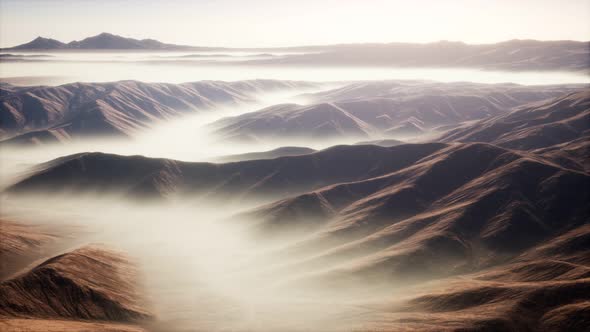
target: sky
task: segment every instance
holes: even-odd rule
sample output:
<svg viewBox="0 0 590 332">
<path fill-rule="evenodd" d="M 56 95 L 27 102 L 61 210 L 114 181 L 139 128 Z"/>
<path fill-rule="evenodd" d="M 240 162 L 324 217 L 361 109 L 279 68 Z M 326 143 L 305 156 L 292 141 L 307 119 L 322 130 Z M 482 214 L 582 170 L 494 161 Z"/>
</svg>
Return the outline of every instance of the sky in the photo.
<svg viewBox="0 0 590 332">
<path fill-rule="evenodd" d="M 134 38 L 153 38 L 163 42 L 199 46 L 255 47 L 380 42 L 430 42 L 442 40 L 462 41 L 469 43 L 491 43 L 513 39 L 561 40 L 590 40 L 590 0 L 413 0 L 196 0 L 169 0 L 165 1 L 135 0 L 0 0 L 0 47 L 8 47 L 27 42 L 39 36 L 52 38 L 67 42 L 106 32 Z"/>
</svg>

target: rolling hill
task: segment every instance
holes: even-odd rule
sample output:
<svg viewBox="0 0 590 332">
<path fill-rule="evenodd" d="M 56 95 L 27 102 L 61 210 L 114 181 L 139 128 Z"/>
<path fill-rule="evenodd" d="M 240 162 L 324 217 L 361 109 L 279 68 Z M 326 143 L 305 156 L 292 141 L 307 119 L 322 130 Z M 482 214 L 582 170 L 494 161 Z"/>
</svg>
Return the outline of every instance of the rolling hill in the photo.
<svg viewBox="0 0 590 332">
<path fill-rule="evenodd" d="M 130 197 L 159 197 L 171 195 L 195 195 L 207 197 L 223 197 L 237 199 L 284 196 L 336 183 L 365 179 L 388 173 L 411 164 L 433 152 L 443 148 L 445 144 L 426 144 L 414 146 L 410 144 L 387 148 L 376 146 L 337 146 L 314 153 L 297 156 L 290 156 L 273 159 L 245 161 L 221 164 L 183 162 L 164 159 L 155 159 L 138 156 L 123 156 L 99 153 L 84 153 L 60 158 L 39 166 L 34 174 L 14 185 L 9 191 L 14 193 L 19 192 L 52 191 L 56 188 L 65 191 L 79 191 L 121 193 Z M 336 164 L 341 166 L 334 168 Z"/>
<path fill-rule="evenodd" d="M 19 87 L 3 84 L 0 99 L 0 119 L 2 123 L 0 134 L 5 139 L 13 137 L 8 143 L 29 143 L 59 141 L 91 136 L 129 136 L 159 120 L 170 119 L 193 112 L 209 110 L 218 106 L 254 102 L 258 93 L 286 90 L 314 86 L 310 83 L 287 81 L 261 80 L 231 82 L 207 81 L 180 84 L 146 83 L 134 81 L 123 81 L 111 83 L 75 83 L 52 87 Z"/>
<path fill-rule="evenodd" d="M 568 92 L 581 90 L 583 86 L 551 86 L 529 87 L 510 84 L 489 85 L 470 83 L 447 83 L 386 81 L 384 82 L 361 82 L 349 84 L 342 87 L 302 96 L 311 101 L 311 105 L 286 104 L 273 106 L 254 112 L 219 120 L 211 125 L 222 138 L 237 141 L 298 138 L 303 139 L 329 139 L 342 138 L 367 139 L 371 137 L 388 137 L 399 138 L 419 136 L 443 126 L 484 119 L 506 113 L 517 106 L 560 96 Z"/>
<path fill-rule="evenodd" d="M 441 137 L 439 141 L 480 142 L 487 142 L 508 148 L 524 150 L 547 147 L 568 142 L 590 134 L 590 91 L 587 90 L 569 94 L 552 100 L 526 105 L 508 113 L 463 126 L 447 132 Z"/>
</svg>

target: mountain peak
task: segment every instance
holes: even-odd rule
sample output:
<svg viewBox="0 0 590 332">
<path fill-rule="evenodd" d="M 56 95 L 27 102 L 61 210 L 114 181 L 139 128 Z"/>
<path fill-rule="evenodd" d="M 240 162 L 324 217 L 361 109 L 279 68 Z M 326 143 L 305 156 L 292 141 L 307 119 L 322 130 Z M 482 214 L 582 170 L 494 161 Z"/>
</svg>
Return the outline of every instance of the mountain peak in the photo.
<svg viewBox="0 0 590 332">
<path fill-rule="evenodd" d="M 42 37 L 43 36 L 39 36 L 30 42 L 11 48 L 16 50 L 23 49 L 60 49 L 65 48 L 66 44 L 54 39 Z"/>
<path fill-rule="evenodd" d="M 190 47 L 163 43 L 156 40 L 150 39 L 139 40 L 132 38 L 128 38 L 106 32 L 77 41 L 76 40 L 66 44 L 60 41 L 39 36 L 30 42 L 10 48 L 8 49 L 19 50 L 26 49 L 30 50 L 39 49 L 99 49 L 122 50 L 136 50 L 140 49 L 151 50 L 174 49 L 184 49 Z"/>
</svg>

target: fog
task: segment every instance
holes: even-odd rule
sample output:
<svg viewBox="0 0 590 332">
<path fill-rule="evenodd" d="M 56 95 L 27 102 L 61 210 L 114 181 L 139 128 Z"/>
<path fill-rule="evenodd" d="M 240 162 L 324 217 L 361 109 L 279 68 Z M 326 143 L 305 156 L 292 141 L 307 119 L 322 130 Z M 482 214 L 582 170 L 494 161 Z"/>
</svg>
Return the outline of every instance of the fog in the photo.
<svg viewBox="0 0 590 332">
<path fill-rule="evenodd" d="M 80 81 L 87 82 L 106 82 L 122 80 L 138 80 L 146 82 L 157 82 L 178 83 L 202 80 L 221 80 L 230 81 L 262 78 L 269 79 L 323 81 L 409 79 L 423 79 L 445 82 L 466 81 L 484 83 L 499 83 L 508 82 L 535 85 L 540 84 L 589 83 L 590 78 L 586 73 L 559 71 L 518 72 L 459 68 L 410 68 L 347 66 L 303 66 L 247 65 L 247 60 L 272 57 L 277 58 L 293 53 L 227 52 L 204 53 L 200 52 L 102 52 L 98 53 L 72 52 L 43 53 L 46 57 L 27 58 L 31 54 L 10 52 L 18 56 L 25 56 L 21 59 L 1 59 L 0 64 L 0 76 L 3 81 L 26 85 L 43 84 L 55 85 Z M 245 61 L 240 64 L 235 61 Z"/>
<path fill-rule="evenodd" d="M 162 120 L 154 123 L 150 127 L 136 133 L 132 137 L 110 138 L 88 138 L 70 141 L 65 144 L 60 143 L 28 146 L 2 146 L 0 156 L 0 188 L 7 186 L 29 172 L 33 166 L 64 156 L 85 152 L 100 152 L 124 155 L 140 155 L 156 158 L 166 158 L 184 161 L 199 162 L 212 162 L 223 156 L 253 152 L 272 150 L 286 145 L 308 147 L 319 150 L 337 144 L 351 144 L 356 142 L 355 138 L 334 140 L 288 139 L 279 139 L 245 143 L 224 141 L 222 137 L 213 134 L 209 124 L 225 117 L 238 115 L 255 111 L 279 103 L 296 103 L 304 105 L 309 101 L 301 94 L 314 91 L 307 89 L 257 95 L 256 103 L 242 104 L 196 112 L 171 120 Z M 340 84 L 326 84 L 317 90 L 337 87 Z"/>
<path fill-rule="evenodd" d="M 126 252 L 138 265 L 143 277 L 143 287 L 158 318 L 154 331 L 278 331 L 306 331 L 320 327 L 325 331 L 349 329 L 362 323 L 367 309 L 358 306 L 364 302 L 377 299 L 377 294 L 366 293 L 367 285 L 359 284 L 357 290 L 351 287 L 326 289 L 322 283 L 300 285 L 291 282 L 311 271 L 300 270 L 298 274 L 275 268 L 289 263 L 293 257 L 276 255 L 278 245 L 251 237 L 248 226 L 249 221 L 239 219 L 235 214 L 256 205 L 241 205 L 229 206 L 223 202 L 203 202 L 189 198 L 178 201 L 140 203 L 128 201 L 119 197 L 95 196 L 31 196 L 2 196 L 2 218 L 25 223 L 40 224 L 63 233 L 73 233 L 74 237 L 59 240 L 66 244 L 58 251 L 46 253 L 48 258 L 59 253 L 69 251 L 86 244 L 100 243 L 114 249 Z M 303 238 L 283 239 L 282 246 L 287 246 Z M 357 298 L 360 290 L 367 296 Z M 393 289 L 385 295 L 396 294 Z"/>
<path fill-rule="evenodd" d="M 1 195 L 1 217 L 10 220 L 51 226 L 73 236 L 63 240 L 64 246 L 47 253 L 47 258 L 92 243 L 101 243 L 127 253 L 142 271 L 143 286 L 158 319 L 151 329 L 157 331 L 307 331 L 351 331 L 374 319 L 377 311 L 371 304 L 407 295 L 410 291 L 402 284 L 387 285 L 387 291 L 359 279 L 341 285 L 327 282 L 321 276 L 342 264 L 342 260 L 328 261 L 321 267 L 296 268 L 299 261 L 321 254 L 320 248 L 301 245 L 320 231 L 293 230 L 292 234 L 277 241 L 271 236 L 262 239 L 253 229 L 258 220 L 247 219 L 241 214 L 271 201 L 258 199 L 230 202 L 183 197 L 162 201 L 136 202 L 119 195 L 75 194 L 52 194 L 40 195 Z M 239 115 L 280 103 L 309 104 L 303 94 L 338 87 L 342 81 L 392 79 L 426 79 L 444 82 L 465 81 L 488 83 L 510 82 L 528 84 L 589 83 L 590 79 L 584 75 L 568 72 L 506 72 L 469 69 L 424 69 L 400 68 L 239 66 L 226 63 L 226 56 L 241 58 L 248 57 L 281 56 L 281 54 L 262 55 L 255 53 L 215 54 L 190 53 L 139 53 L 53 54 L 38 61 L 5 61 L 0 63 L 0 76 L 7 82 L 34 84 L 56 84 L 80 81 L 100 82 L 132 79 L 150 82 L 185 82 L 211 79 L 228 81 L 261 78 L 326 82 L 314 91 L 305 90 L 259 95 L 256 103 L 222 107 L 156 123 L 128 138 L 94 138 L 37 146 L 3 146 L 0 155 L 0 190 L 30 173 L 36 165 L 71 154 L 94 151 L 124 155 L 137 155 L 186 161 L 215 162 L 218 158 L 229 155 L 266 151 L 286 146 L 308 147 L 319 150 L 338 144 L 354 144 L 360 140 L 354 137 L 321 140 L 302 137 L 243 142 L 226 140 L 216 134 L 210 124 L 225 117 Z M 298 248 L 304 249 L 299 255 L 292 255 Z M 384 139 L 376 136 L 362 140 Z M 401 139 L 415 139 L 410 137 L 387 137 Z M 224 63 L 206 63 L 223 59 Z"/>
<path fill-rule="evenodd" d="M 239 214 L 271 201 L 251 199 L 247 202 L 205 201 L 190 196 L 165 201 L 140 202 L 129 200 L 119 195 L 75 194 L 56 194 L 1 195 L 1 218 L 19 222 L 45 225 L 61 234 L 69 234 L 54 251 L 46 252 L 46 258 L 89 244 L 100 243 L 127 253 L 140 268 L 143 286 L 157 317 L 157 323 L 149 328 L 155 331 L 309 331 L 320 327 L 325 331 L 343 331 L 361 325 L 371 312 L 363 303 L 389 297 L 402 289 L 391 289 L 385 294 L 360 283 L 354 287 L 328 287 L 321 281 L 308 281 L 309 276 L 319 272 L 314 270 L 300 270 L 295 274 L 288 266 L 304 257 L 288 255 L 283 249 L 296 244 L 312 234 L 294 229 L 291 236 L 282 236 L 279 242 L 271 236 L 263 240 L 253 226 L 258 220 L 246 219 Z M 160 122 L 128 139 L 92 139 L 42 146 L 3 146 L 0 155 L 2 187 L 13 183 L 43 162 L 74 153 L 96 151 L 120 154 L 170 158 L 187 161 L 213 161 L 219 156 L 274 149 L 287 144 L 322 149 L 338 143 L 354 143 L 354 139 L 313 141 L 309 139 L 272 140 L 244 144 L 230 143 L 212 134 L 208 124 L 221 118 L 253 111 L 281 102 L 307 103 L 300 90 L 258 96 L 258 102 L 197 113 L 174 120 Z M 337 85 L 330 84 L 317 89 L 333 88 Z M 306 252 L 315 250 L 307 246 Z"/>
</svg>

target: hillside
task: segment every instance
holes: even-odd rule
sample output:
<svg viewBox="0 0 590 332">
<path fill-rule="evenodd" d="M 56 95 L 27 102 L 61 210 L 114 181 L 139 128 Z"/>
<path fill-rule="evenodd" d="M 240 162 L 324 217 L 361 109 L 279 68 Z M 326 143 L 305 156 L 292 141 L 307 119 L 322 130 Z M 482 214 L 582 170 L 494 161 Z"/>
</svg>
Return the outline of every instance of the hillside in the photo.
<svg viewBox="0 0 590 332">
<path fill-rule="evenodd" d="M 44 318 L 76 320 L 90 320 L 124 322 L 138 322 L 152 318 L 151 314 L 145 308 L 137 281 L 137 272 L 131 263 L 119 253 L 95 246 L 88 246 L 51 258 L 13 278 L 0 283 L 0 315 L 5 317 L 24 318 Z"/>
<path fill-rule="evenodd" d="M 460 142 L 486 142 L 509 148 L 523 150 L 542 148 L 569 142 L 590 134 L 590 90 L 587 89 L 583 91 L 571 93 L 551 100 L 525 105 L 508 113 L 489 118 L 448 131 L 439 140 L 445 142 L 455 141 Z"/>
<path fill-rule="evenodd" d="M 270 107 L 254 112 L 219 120 L 211 125 L 219 136 L 236 141 L 263 141 L 274 138 L 286 140 L 290 138 L 309 139 L 332 139 L 341 138 L 366 139 L 372 137 L 385 137 L 400 138 L 420 136 L 441 126 L 452 125 L 501 115 L 518 106 L 529 103 L 557 97 L 572 91 L 578 91 L 583 87 L 574 85 L 530 87 L 507 84 L 492 85 L 469 83 L 442 83 L 403 81 L 350 83 L 342 87 L 302 96 L 311 101 L 311 105 L 282 104 Z"/>
<path fill-rule="evenodd" d="M 19 134 L 9 142 L 22 143 L 57 141 L 83 137 L 112 135 L 119 136 L 128 136 L 160 120 L 176 118 L 184 114 L 209 110 L 222 105 L 234 105 L 256 101 L 257 93 L 272 92 L 313 86 L 312 84 L 303 82 L 264 80 L 231 82 L 207 81 L 180 84 L 146 83 L 134 81 L 124 81 L 109 83 L 75 83 L 52 87 L 17 87 L 3 84 L 0 99 L 0 120 L 2 124 L 0 131 L 1 137 L 6 139 Z"/>
<path fill-rule="evenodd" d="M 123 156 L 99 153 L 84 153 L 60 158 L 39 166 L 34 174 L 14 185 L 9 191 L 14 193 L 21 192 L 52 191 L 56 188 L 62 188 L 58 191 L 77 191 L 119 193 L 132 197 L 164 197 L 170 195 L 195 195 L 213 198 L 251 199 L 257 197 L 278 197 L 293 194 L 336 183 L 366 179 L 385 174 L 407 166 L 435 151 L 444 148 L 444 144 L 425 144 L 423 145 L 404 145 L 387 148 L 375 146 L 338 146 L 310 154 L 272 159 L 245 161 L 221 164 L 183 162 L 164 159 L 155 159 L 138 156 Z M 337 169 L 333 165 L 341 165 Z"/>
</svg>

